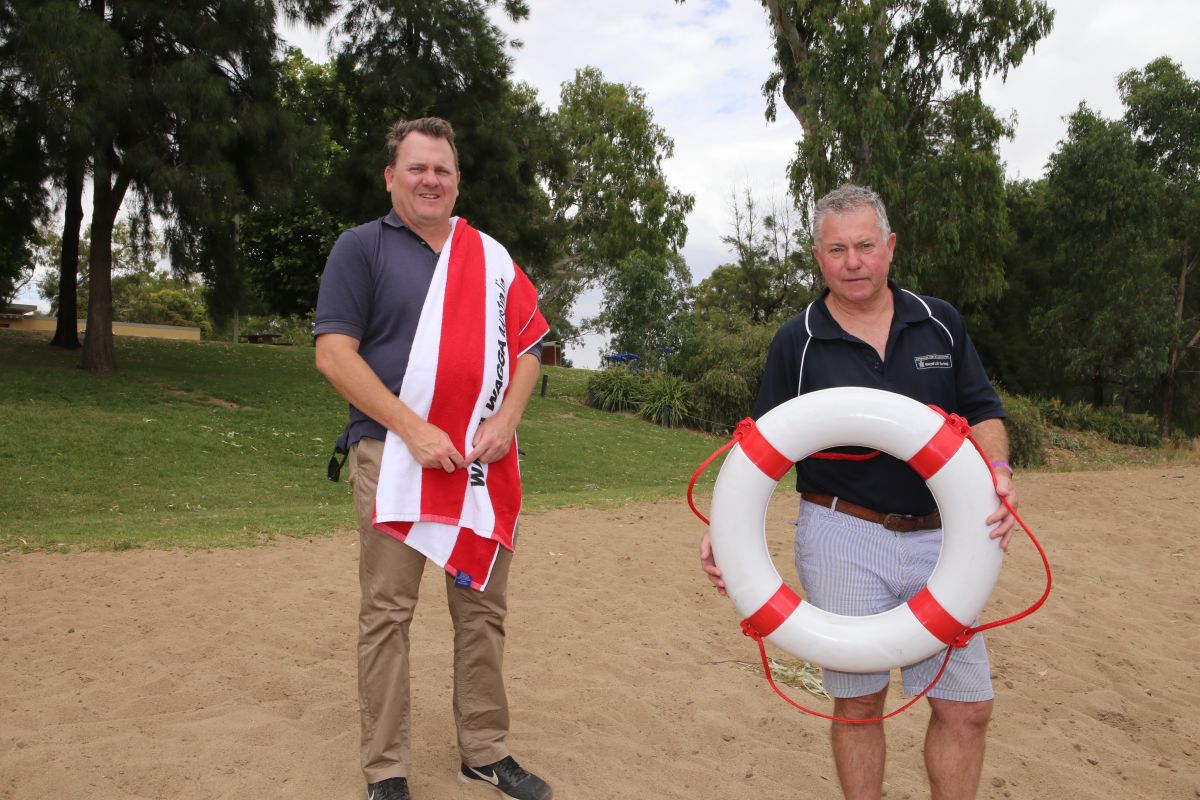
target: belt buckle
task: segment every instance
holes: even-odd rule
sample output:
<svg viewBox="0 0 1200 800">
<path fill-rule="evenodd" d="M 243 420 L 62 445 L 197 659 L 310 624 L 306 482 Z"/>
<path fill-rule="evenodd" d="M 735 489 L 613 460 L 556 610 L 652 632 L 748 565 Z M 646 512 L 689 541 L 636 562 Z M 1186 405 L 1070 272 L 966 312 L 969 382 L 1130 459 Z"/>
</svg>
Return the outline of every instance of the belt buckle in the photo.
<svg viewBox="0 0 1200 800">
<path fill-rule="evenodd" d="M 881 525 L 886 529 L 899 532 L 905 532 L 906 528 L 911 526 L 912 521 L 916 519 L 916 515 L 893 513 L 888 513 L 884 515 Z M 909 526 L 899 527 L 895 526 L 904 523 L 909 523 Z"/>
</svg>

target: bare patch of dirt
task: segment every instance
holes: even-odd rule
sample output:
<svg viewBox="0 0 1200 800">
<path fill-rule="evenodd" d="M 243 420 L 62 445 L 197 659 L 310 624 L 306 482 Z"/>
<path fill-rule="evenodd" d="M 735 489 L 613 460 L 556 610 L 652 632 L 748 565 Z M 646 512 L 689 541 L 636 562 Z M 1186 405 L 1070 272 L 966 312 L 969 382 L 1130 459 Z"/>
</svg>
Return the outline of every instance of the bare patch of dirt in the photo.
<svg viewBox="0 0 1200 800">
<path fill-rule="evenodd" d="M 232 410 L 243 410 L 251 408 L 245 405 L 213 396 L 204 394 L 200 392 L 170 388 L 165 390 L 174 397 L 200 403 L 213 405 Z"/>
</svg>

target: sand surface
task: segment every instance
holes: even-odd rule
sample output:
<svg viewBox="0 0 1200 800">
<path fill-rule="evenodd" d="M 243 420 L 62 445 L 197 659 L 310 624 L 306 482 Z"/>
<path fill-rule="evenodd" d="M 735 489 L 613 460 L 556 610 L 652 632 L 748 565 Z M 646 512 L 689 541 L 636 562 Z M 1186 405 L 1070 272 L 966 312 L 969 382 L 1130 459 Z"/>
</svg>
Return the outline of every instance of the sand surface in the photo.
<svg viewBox="0 0 1200 800">
<path fill-rule="evenodd" d="M 354 643 L 357 594 L 357 535 L 347 532 L 244 550 L 0 555 L 0 798 L 326 798 L 337 800 L 365 797 L 358 765 Z M 507 665 L 513 721 L 510 743 L 518 759 L 553 782 L 558 800 L 624 798 L 838 798 L 824 722 L 799 713 L 774 695 L 755 666 L 758 651 L 740 632 L 733 606 L 714 592 L 697 568 L 696 543 L 702 528 L 681 500 L 604 511 L 572 509 L 527 516 L 513 570 Z M 1032 618 L 988 635 L 998 696 L 980 798 L 1200 798 L 1200 560 L 1200 466 L 1021 475 L 1022 511 L 1050 554 L 1057 584 L 1049 603 Z M 430 567 L 412 634 L 415 718 L 413 793 L 416 800 L 497 796 L 459 783 L 449 700 L 450 636 L 440 573 Z M 926 797 L 920 743 L 928 713 L 923 702 L 888 724 L 890 754 L 885 783 L 888 800 Z M 1041 594 L 1042 567 L 1027 539 L 1014 544 L 984 620 L 1014 613 Z M 770 542 L 786 577 L 794 494 L 780 490 L 772 506 Z M 827 710 L 825 702 L 793 689 L 796 698 Z"/>
</svg>

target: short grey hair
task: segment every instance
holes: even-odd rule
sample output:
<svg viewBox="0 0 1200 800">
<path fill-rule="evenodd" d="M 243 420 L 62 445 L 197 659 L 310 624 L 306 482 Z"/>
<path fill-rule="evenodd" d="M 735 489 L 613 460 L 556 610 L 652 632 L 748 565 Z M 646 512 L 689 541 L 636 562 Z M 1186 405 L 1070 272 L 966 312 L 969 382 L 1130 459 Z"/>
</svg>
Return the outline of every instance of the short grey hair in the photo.
<svg viewBox="0 0 1200 800">
<path fill-rule="evenodd" d="M 820 246 L 820 232 L 823 221 L 828 214 L 844 214 L 854 212 L 861 208 L 870 208 L 875 212 L 882 236 L 886 240 L 891 233 L 886 210 L 882 201 L 878 194 L 868 187 L 850 183 L 846 183 L 822 197 L 815 205 L 812 234 L 815 245 Z"/>
</svg>

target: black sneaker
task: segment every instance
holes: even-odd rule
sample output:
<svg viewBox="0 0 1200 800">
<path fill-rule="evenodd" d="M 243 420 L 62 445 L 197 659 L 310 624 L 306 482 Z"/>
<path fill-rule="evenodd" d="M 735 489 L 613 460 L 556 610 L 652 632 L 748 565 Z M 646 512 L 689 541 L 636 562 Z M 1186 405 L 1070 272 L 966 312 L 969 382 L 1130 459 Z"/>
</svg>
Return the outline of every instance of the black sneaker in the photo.
<svg viewBox="0 0 1200 800">
<path fill-rule="evenodd" d="M 406 778 L 402 776 L 368 784 L 367 795 L 368 800 L 411 800 Z"/>
<path fill-rule="evenodd" d="M 547 783 L 537 776 L 522 769 L 510 755 L 495 763 L 480 767 L 469 767 L 465 762 L 461 766 L 459 777 L 462 782 L 482 784 L 495 789 L 504 796 L 516 800 L 552 800 L 552 789 Z"/>
</svg>

